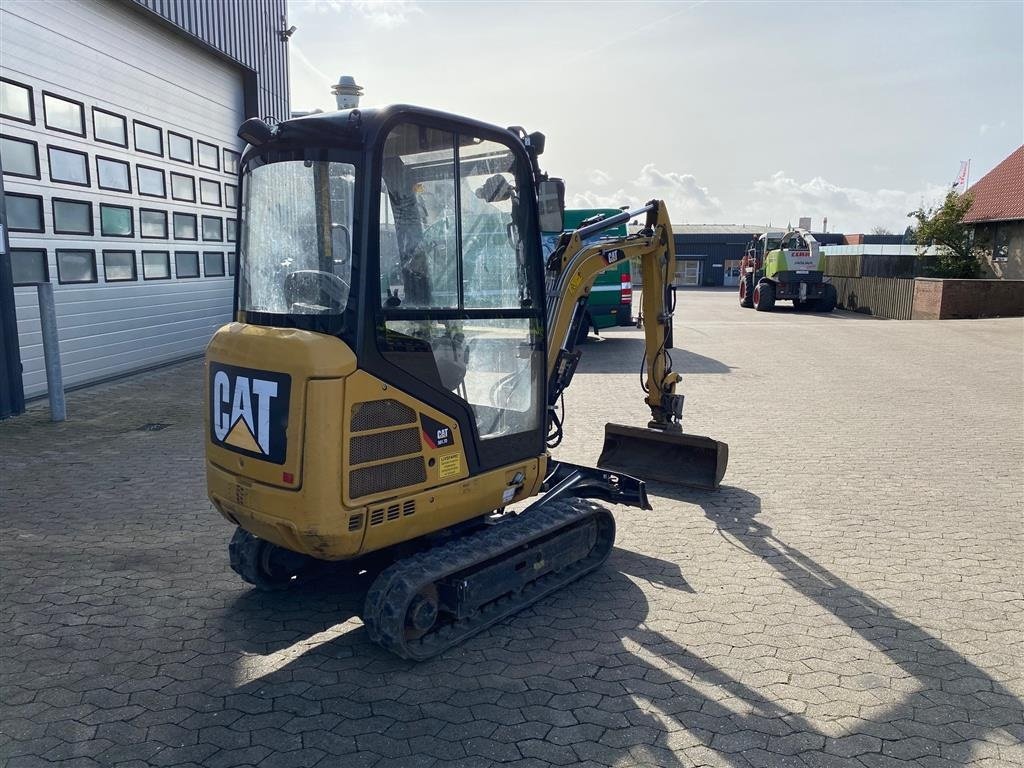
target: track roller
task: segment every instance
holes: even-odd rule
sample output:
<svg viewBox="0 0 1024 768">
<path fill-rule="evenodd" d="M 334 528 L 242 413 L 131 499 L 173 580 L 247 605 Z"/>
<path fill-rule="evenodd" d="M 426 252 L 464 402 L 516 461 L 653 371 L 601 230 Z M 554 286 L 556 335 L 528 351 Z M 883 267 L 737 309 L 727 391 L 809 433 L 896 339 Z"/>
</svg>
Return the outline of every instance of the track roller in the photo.
<svg viewBox="0 0 1024 768">
<path fill-rule="evenodd" d="M 608 509 L 585 499 L 565 498 L 546 503 L 542 500 L 520 514 L 494 524 L 468 537 L 456 539 L 396 562 L 379 575 L 367 594 L 363 619 L 372 640 L 400 657 L 417 660 L 430 658 L 528 606 L 601 565 L 607 559 L 615 539 L 615 521 Z"/>
</svg>

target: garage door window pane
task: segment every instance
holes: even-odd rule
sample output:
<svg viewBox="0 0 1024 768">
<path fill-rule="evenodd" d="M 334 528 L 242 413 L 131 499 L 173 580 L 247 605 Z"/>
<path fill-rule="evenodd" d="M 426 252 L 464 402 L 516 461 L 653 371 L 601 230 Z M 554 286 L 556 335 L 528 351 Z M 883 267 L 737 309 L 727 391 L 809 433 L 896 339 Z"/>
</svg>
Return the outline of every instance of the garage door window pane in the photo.
<svg viewBox="0 0 1024 768">
<path fill-rule="evenodd" d="M 218 217 L 214 217 L 202 216 L 202 232 L 203 240 L 208 241 L 214 241 L 219 242 L 223 240 L 223 228 L 222 219 Z"/>
<path fill-rule="evenodd" d="M 237 256 L 235 252 L 230 252 L 227 256 L 228 275 L 234 276 L 236 271 L 237 260 Z"/>
<path fill-rule="evenodd" d="M 193 153 L 193 146 L 191 138 L 186 136 L 168 131 L 168 152 L 171 159 L 191 164 L 194 162 Z"/>
<path fill-rule="evenodd" d="M 0 115 L 22 122 L 34 123 L 34 113 L 31 88 L 5 79 L 0 78 Z"/>
<path fill-rule="evenodd" d="M 56 254 L 58 273 L 58 282 L 63 283 L 90 283 L 97 282 L 97 273 L 95 257 L 95 252 L 91 250 L 69 250 L 57 249 Z"/>
<path fill-rule="evenodd" d="M 94 137 L 96 141 L 128 148 L 126 117 L 93 107 L 93 116 Z"/>
<path fill-rule="evenodd" d="M 135 281 L 137 277 L 134 251 L 103 250 L 104 276 L 106 282 L 131 281 Z"/>
<path fill-rule="evenodd" d="M 168 234 L 167 217 L 167 212 L 148 209 L 140 209 L 140 233 L 143 238 L 149 238 L 166 239 Z"/>
<path fill-rule="evenodd" d="M 162 133 L 161 129 L 155 126 L 140 122 L 134 120 L 135 147 L 137 151 L 163 156 L 162 137 Z"/>
<path fill-rule="evenodd" d="M 142 251 L 143 275 L 145 280 L 158 279 L 170 279 L 170 264 L 169 253 L 166 251 Z"/>
<path fill-rule="evenodd" d="M 4 136 L 0 136 L 0 163 L 2 163 L 4 175 L 26 177 L 40 179 L 37 149 L 35 142 Z"/>
<path fill-rule="evenodd" d="M 133 235 L 133 210 L 129 207 L 100 204 L 101 236 L 124 237 L 129 237 Z"/>
<path fill-rule="evenodd" d="M 85 136 L 84 108 L 81 103 L 44 92 L 43 97 L 45 126 L 50 129 L 82 136 Z"/>
<path fill-rule="evenodd" d="M 219 151 L 217 146 L 200 141 L 197 141 L 198 151 L 199 165 L 203 167 L 215 170 L 219 170 Z"/>
<path fill-rule="evenodd" d="M 129 163 L 107 158 L 97 157 L 96 161 L 97 169 L 98 185 L 100 189 L 127 192 L 131 191 Z"/>
<path fill-rule="evenodd" d="M 186 175 L 171 172 L 171 195 L 173 199 L 182 201 L 195 202 L 195 183 L 193 177 Z"/>
<path fill-rule="evenodd" d="M 220 183 L 205 179 L 200 179 L 200 197 L 201 203 L 208 205 L 221 206 L 221 198 Z"/>
<path fill-rule="evenodd" d="M 165 180 L 163 171 L 159 169 L 139 165 L 137 168 L 138 190 L 139 194 L 143 195 L 159 197 L 166 197 Z"/>
<path fill-rule="evenodd" d="M 93 225 L 91 213 L 91 203 L 82 201 L 64 200 L 54 198 L 53 205 L 54 232 L 60 234 L 93 234 Z"/>
<path fill-rule="evenodd" d="M 197 240 L 197 218 L 195 214 L 173 213 L 173 230 L 175 239 Z"/>
<path fill-rule="evenodd" d="M 175 270 L 177 278 L 196 278 L 200 276 L 199 269 L 199 256 L 198 252 L 175 252 Z"/>
<path fill-rule="evenodd" d="M 237 208 L 237 186 L 228 184 L 224 184 L 224 188 L 225 206 L 232 208 Z"/>
<path fill-rule="evenodd" d="M 49 146 L 48 153 L 51 181 L 84 186 L 89 186 L 88 161 L 87 154 L 75 151 Z"/>
<path fill-rule="evenodd" d="M 226 237 L 228 242 L 236 242 L 237 236 L 237 223 L 235 219 L 226 219 Z"/>
<path fill-rule="evenodd" d="M 11 261 L 13 281 L 14 285 L 33 285 L 49 281 L 47 258 L 46 251 L 42 249 L 11 249 Z"/>
<path fill-rule="evenodd" d="M 223 152 L 224 158 L 224 173 L 237 174 L 239 169 L 239 161 L 240 157 L 239 153 L 225 148 Z"/>
<path fill-rule="evenodd" d="M 37 196 L 5 193 L 4 197 L 7 214 L 7 221 L 8 227 L 11 231 L 34 232 L 43 232 L 43 219 L 42 198 Z"/>
<path fill-rule="evenodd" d="M 225 272 L 224 257 L 223 253 L 219 252 L 204 252 L 203 256 L 204 266 L 204 275 L 208 277 L 217 277 L 224 276 Z"/>
</svg>

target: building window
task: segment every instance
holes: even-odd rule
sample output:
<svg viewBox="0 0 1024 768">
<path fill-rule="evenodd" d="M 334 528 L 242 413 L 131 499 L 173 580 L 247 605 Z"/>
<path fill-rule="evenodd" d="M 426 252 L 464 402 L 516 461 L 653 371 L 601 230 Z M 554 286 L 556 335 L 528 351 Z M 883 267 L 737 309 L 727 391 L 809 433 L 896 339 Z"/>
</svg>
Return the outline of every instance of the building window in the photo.
<svg viewBox="0 0 1024 768">
<path fill-rule="evenodd" d="M 53 198 L 52 203 L 54 234 L 85 234 L 90 236 L 94 234 L 92 215 L 92 206 L 90 202 L 57 198 Z"/>
<path fill-rule="evenodd" d="M 151 208 L 139 208 L 139 234 L 146 238 L 151 238 L 157 240 L 167 240 L 167 211 L 158 211 Z"/>
<path fill-rule="evenodd" d="M 214 170 L 219 170 L 220 166 L 219 161 L 219 151 L 217 146 L 201 141 L 197 140 L 198 154 L 198 164 L 202 167 Z"/>
<path fill-rule="evenodd" d="M 134 251 L 116 250 L 103 250 L 104 278 L 106 282 L 137 281 L 137 275 Z"/>
<path fill-rule="evenodd" d="M 92 111 L 93 117 L 94 139 L 99 142 L 106 143 L 126 148 L 128 147 L 127 132 L 127 123 L 125 117 L 93 106 Z"/>
<path fill-rule="evenodd" d="M 96 160 L 97 176 L 97 184 L 100 189 L 131 193 L 130 167 L 128 162 L 97 156 Z"/>
<path fill-rule="evenodd" d="M 195 182 L 193 177 L 188 175 L 171 172 L 171 199 L 188 202 L 195 202 Z"/>
<path fill-rule="evenodd" d="M 180 279 L 187 278 L 196 278 L 200 277 L 199 266 L 199 256 L 198 252 L 184 251 L 175 252 L 175 269 L 176 277 Z"/>
<path fill-rule="evenodd" d="M 219 217 L 202 216 L 202 239 L 206 241 L 223 242 L 223 220 Z"/>
<path fill-rule="evenodd" d="M 224 188 L 225 206 L 232 208 L 237 208 L 237 185 L 225 184 Z"/>
<path fill-rule="evenodd" d="M 235 219 L 229 219 L 226 220 L 226 238 L 228 242 L 236 242 L 237 238 L 237 224 Z"/>
<path fill-rule="evenodd" d="M 35 123 L 32 90 L 29 86 L 4 78 L 0 78 L 0 116 L 17 121 L 31 124 Z"/>
<path fill-rule="evenodd" d="M 101 235 L 112 237 L 130 237 L 134 236 L 133 217 L 133 211 L 131 207 L 100 203 L 100 212 Z"/>
<path fill-rule="evenodd" d="M 1009 258 L 1010 238 L 1010 229 L 1005 226 L 1000 226 L 995 228 L 993 240 L 993 262 L 1007 262 Z"/>
<path fill-rule="evenodd" d="M 46 128 L 56 131 L 85 137 L 84 105 L 80 102 L 65 98 L 43 91 L 44 123 Z"/>
<path fill-rule="evenodd" d="M 136 165 L 137 172 L 138 192 L 140 195 L 166 198 L 166 192 L 164 171 L 160 169 L 141 165 Z"/>
<path fill-rule="evenodd" d="M 223 277 L 225 274 L 225 269 L 224 256 L 222 252 L 203 252 L 203 272 L 206 277 Z"/>
<path fill-rule="evenodd" d="M 87 283 L 98 283 L 95 250 L 73 249 L 58 249 L 55 251 L 58 271 L 58 282 L 62 284 Z"/>
<path fill-rule="evenodd" d="M 50 171 L 50 178 L 52 182 L 63 183 L 80 186 L 90 186 L 88 162 L 88 157 L 86 153 L 47 145 Z"/>
<path fill-rule="evenodd" d="M 237 261 L 237 257 L 235 252 L 230 252 L 227 254 L 227 258 L 228 276 L 235 276 Z"/>
<path fill-rule="evenodd" d="M 170 260 L 168 251 L 142 251 L 142 258 L 143 276 L 144 280 L 151 280 L 170 279 Z"/>
<path fill-rule="evenodd" d="M 230 174 L 238 174 L 240 155 L 238 152 L 228 149 L 224 149 L 223 152 L 224 168 L 224 172 Z"/>
<path fill-rule="evenodd" d="M 140 152 L 159 156 L 163 156 L 162 132 L 160 128 L 140 121 L 133 121 L 135 144 L 135 149 Z"/>
<path fill-rule="evenodd" d="M 49 278 L 47 254 L 44 249 L 29 249 L 11 248 L 11 263 L 13 282 L 15 286 L 35 285 L 41 283 L 49 282 Z"/>
<path fill-rule="evenodd" d="M 33 232 L 40 233 L 44 231 L 43 212 L 43 200 L 41 196 L 13 193 L 4 193 L 4 198 L 7 215 L 7 224 L 10 231 L 15 232 Z"/>
<path fill-rule="evenodd" d="M 202 204 L 217 206 L 221 206 L 221 194 L 220 183 L 206 179 L 200 179 L 200 200 Z"/>
<path fill-rule="evenodd" d="M 191 240 L 197 240 L 197 218 L 195 214 L 191 214 L 175 212 L 173 215 L 173 229 L 174 239 Z"/>
<path fill-rule="evenodd" d="M 3 175 L 37 179 L 41 179 L 38 158 L 38 145 L 33 141 L 0 135 L 0 162 L 3 168 Z"/>
<path fill-rule="evenodd" d="M 171 159 L 190 164 L 194 164 L 193 147 L 192 139 L 187 136 L 176 133 L 168 130 L 168 154 Z"/>
</svg>

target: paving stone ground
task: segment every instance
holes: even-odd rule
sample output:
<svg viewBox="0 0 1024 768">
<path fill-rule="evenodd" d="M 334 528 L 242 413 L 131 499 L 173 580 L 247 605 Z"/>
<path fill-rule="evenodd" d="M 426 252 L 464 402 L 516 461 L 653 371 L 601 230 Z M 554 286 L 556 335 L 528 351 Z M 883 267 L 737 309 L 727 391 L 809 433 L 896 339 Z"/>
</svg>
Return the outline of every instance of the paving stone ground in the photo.
<svg viewBox="0 0 1024 768">
<path fill-rule="evenodd" d="M 714 494 L 651 486 L 654 512 L 617 508 L 619 540 L 607 567 L 435 660 L 418 664 L 398 660 L 370 644 L 339 579 L 329 576 L 300 593 L 257 594 L 238 580 L 227 565 L 228 527 L 204 498 L 200 362 L 194 361 L 70 394 L 68 423 L 53 426 L 40 406 L 0 427 L 0 764 L 7 766 L 433 766 L 820 766 L 941 768 L 1024 765 L 1024 561 L 1024 323 L 1020 319 L 926 322 L 881 321 L 854 315 L 759 314 L 737 308 L 731 291 L 682 293 L 674 358 L 685 375 L 687 428 L 731 443 L 727 485 Z M 557 455 L 583 464 L 596 461 L 604 422 L 644 423 L 636 382 L 642 347 L 639 331 L 622 328 L 590 344 L 568 398 L 568 436 Z"/>
</svg>

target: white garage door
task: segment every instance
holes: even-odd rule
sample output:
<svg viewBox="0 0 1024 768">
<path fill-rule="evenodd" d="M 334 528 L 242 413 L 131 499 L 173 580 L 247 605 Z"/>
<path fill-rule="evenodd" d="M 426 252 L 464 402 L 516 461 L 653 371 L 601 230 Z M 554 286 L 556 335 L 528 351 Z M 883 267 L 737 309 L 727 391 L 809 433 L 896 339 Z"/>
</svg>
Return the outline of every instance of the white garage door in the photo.
<svg viewBox="0 0 1024 768">
<path fill-rule="evenodd" d="M 0 149 L 15 274 L 30 280 L 33 269 L 44 262 L 55 292 L 65 383 L 70 387 L 200 353 L 214 330 L 230 319 L 235 227 L 235 173 L 240 142 L 234 134 L 244 118 L 242 72 L 125 4 L 100 0 L 67 1 L 5 0 L 0 7 Z M 42 395 L 46 390 L 35 288 L 19 287 L 15 292 L 26 396 Z"/>
</svg>

